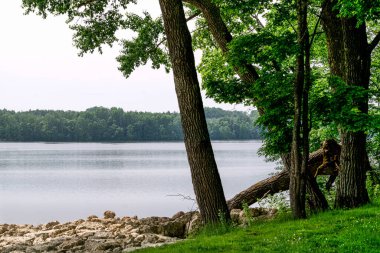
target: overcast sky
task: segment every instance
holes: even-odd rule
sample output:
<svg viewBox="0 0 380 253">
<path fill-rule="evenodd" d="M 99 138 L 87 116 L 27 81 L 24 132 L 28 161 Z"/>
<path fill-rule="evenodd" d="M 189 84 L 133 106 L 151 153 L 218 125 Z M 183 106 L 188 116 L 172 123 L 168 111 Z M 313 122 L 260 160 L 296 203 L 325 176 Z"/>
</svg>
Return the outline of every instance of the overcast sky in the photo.
<svg viewBox="0 0 380 253">
<path fill-rule="evenodd" d="M 162 112 L 167 111 L 178 111 L 178 105 L 176 99 L 172 74 L 166 74 L 164 70 L 152 70 L 150 66 L 140 67 L 126 80 L 117 68 L 118 64 L 115 59 L 118 54 L 119 48 L 105 49 L 103 55 L 96 53 L 78 57 L 78 50 L 72 46 L 72 32 L 65 22 L 65 18 L 51 16 L 46 20 L 33 14 L 25 16 L 21 7 L 21 0 L 5 0 L 0 10 L 0 28 L 1 33 L 0 48 L 0 109 L 4 108 L 12 110 L 47 109 L 82 110 L 95 106 L 120 107 L 125 110 Z M 142 8 L 158 14 L 159 9 L 158 1 L 150 0 L 142 0 Z M 217 106 L 226 109 L 243 109 L 243 106 L 219 105 L 208 99 L 204 99 L 204 106 Z"/>
</svg>

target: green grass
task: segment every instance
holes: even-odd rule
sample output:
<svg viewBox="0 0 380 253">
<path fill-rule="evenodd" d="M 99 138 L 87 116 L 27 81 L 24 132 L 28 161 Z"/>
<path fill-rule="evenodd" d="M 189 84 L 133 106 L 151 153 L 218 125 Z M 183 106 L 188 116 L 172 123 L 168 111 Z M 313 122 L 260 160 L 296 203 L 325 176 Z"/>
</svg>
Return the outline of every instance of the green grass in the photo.
<svg viewBox="0 0 380 253">
<path fill-rule="evenodd" d="M 304 220 L 291 220 L 283 217 L 268 221 L 258 221 L 246 228 L 232 228 L 227 232 L 223 234 L 207 229 L 193 238 L 175 244 L 154 248 L 148 248 L 136 251 L 139 253 L 153 253 L 181 252 L 179 253 L 214 252 L 282 252 L 319 252 L 323 253 L 334 252 L 380 252 L 380 204 L 370 204 L 357 209 L 345 210 L 335 210 L 316 215 Z"/>
</svg>

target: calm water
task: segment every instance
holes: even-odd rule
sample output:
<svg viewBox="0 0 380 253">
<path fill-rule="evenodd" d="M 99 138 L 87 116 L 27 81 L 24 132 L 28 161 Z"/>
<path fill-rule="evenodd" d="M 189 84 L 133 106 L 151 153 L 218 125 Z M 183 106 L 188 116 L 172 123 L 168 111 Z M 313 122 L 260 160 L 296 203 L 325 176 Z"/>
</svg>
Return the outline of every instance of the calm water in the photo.
<svg viewBox="0 0 380 253">
<path fill-rule="evenodd" d="M 114 210 L 118 216 L 170 216 L 180 210 L 187 211 L 193 209 L 193 202 L 177 196 L 168 196 L 180 194 L 194 196 L 191 183 L 190 173 L 186 158 L 184 143 L 124 143 L 120 144 L 86 143 L 0 143 L 0 223 L 43 223 L 54 220 L 58 220 L 62 222 L 86 217 L 92 214 L 101 216 L 105 210 Z M 214 142 L 213 145 L 227 199 L 253 183 L 266 177 L 270 173 L 274 171 L 274 164 L 265 162 L 263 158 L 259 157 L 256 153 L 261 144 L 260 142 L 250 141 L 246 142 Z"/>
</svg>

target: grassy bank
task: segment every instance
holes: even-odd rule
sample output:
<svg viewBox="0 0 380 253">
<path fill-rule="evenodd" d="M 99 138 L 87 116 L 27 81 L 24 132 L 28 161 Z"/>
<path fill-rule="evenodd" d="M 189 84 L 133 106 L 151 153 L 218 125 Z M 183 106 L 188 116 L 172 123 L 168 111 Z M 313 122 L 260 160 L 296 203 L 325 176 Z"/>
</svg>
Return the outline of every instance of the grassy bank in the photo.
<svg viewBox="0 0 380 253">
<path fill-rule="evenodd" d="M 182 242 L 157 248 L 149 248 L 135 251 L 139 253 L 162 252 L 166 253 L 179 252 L 183 253 L 206 252 L 299 252 L 380 252 L 380 204 L 371 204 L 360 208 L 349 210 L 335 210 L 313 216 L 306 220 L 294 221 L 283 217 L 268 221 L 258 221 L 246 228 L 230 228 L 228 232 L 219 235 L 215 232 L 205 231 L 197 236 Z"/>
</svg>

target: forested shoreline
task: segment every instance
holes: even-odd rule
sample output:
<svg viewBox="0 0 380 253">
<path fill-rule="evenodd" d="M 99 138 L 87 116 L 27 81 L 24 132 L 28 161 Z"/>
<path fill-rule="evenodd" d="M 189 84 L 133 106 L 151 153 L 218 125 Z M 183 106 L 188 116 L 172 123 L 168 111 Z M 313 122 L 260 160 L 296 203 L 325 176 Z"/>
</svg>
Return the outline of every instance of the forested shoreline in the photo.
<svg viewBox="0 0 380 253">
<path fill-rule="evenodd" d="M 33 142 L 39 141 L 54 142 L 116 142 L 139 141 L 176 141 L 183 140 L 183 135 L 181 125 L 180 115 L 175 112 L 157 113 L 129 111 L 125 112 L 122 108 L 115 108 L 93 107 L 81 112 L 73 111 L 49 110 L 34 110 L 19 112 L 4 109 L 0 111 L 0 141 Z M 217 108 L 205 108 L 206 117 L 211 139 L 216 140 L 239 140 L 260 139 L 260 129 L 253 124 L 257 118 L 257 112 L 255 111 L 248 113 L 240 111 L 228 111 Z"/>
</svg>

